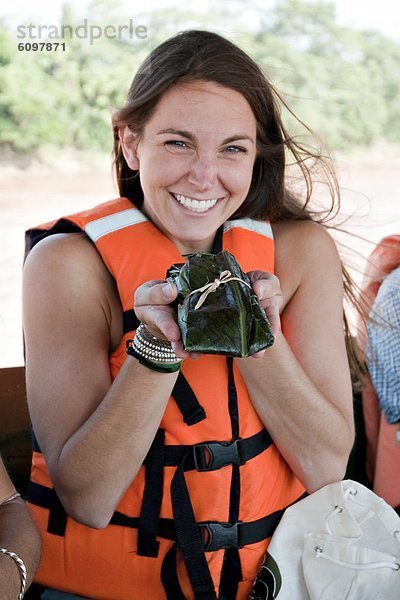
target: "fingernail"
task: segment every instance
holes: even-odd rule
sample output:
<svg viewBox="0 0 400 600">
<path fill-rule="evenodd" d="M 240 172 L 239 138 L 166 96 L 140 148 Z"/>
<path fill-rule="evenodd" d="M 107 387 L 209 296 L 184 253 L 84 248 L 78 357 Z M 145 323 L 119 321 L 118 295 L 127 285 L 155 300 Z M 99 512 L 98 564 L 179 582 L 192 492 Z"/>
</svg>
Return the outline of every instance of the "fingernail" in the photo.
<svg viewBox="0 0 400 600">
<path fill-rule="evenodd" d="M 163 297 L 167 300 L 171 300 L 174 296 L 174 290 L 171 284 L 167 282 L 168 283 L 163 284 L 162 291 Z"/>
</svg>

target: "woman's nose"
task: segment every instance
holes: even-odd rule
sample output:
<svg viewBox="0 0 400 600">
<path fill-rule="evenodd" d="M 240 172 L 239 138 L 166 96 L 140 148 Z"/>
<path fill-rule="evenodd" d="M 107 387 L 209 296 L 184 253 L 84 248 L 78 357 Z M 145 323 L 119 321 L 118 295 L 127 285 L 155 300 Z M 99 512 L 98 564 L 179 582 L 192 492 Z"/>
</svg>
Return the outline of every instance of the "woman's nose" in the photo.
<svg viewBox="0 0 400 600">
<path fill-rule="evenodd" d="M 214 159 L 206 157 L 202 158 L 197 158 L 193 163 L 188 174 L 188 182 L 200 191 L 206 191 L 216 186 L 218 179 L 218 172 L 216 162 Z"/>
</svg>

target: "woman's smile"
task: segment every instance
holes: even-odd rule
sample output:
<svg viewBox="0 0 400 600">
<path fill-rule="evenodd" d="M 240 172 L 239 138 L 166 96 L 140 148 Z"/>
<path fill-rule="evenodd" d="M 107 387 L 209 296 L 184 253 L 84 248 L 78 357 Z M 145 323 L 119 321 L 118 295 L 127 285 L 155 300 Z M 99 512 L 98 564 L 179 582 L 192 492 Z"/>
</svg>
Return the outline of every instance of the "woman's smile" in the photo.
<svg viewBox="0 0 400 600">
<path fill-rule="evenodd" d="M 198 199 L 189 197 L 184 195 L 171 192 L 171 194 L 180 205 L 192 212 L 197 213 L 204 213 L 208 212 L 215 206 L 218 201 L 218 198 L 208 199 Z"/>
</svg>

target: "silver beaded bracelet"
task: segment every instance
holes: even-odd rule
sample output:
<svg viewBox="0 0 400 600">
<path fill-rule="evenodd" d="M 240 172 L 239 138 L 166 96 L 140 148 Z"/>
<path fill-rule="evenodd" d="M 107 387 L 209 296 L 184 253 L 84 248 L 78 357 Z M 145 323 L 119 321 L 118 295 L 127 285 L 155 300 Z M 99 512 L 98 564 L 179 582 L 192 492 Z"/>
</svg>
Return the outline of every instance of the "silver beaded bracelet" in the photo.
<svg viewBox="0 0 400 600">
<path fill-rule="evenodd" d="M 133 349 L 145 359 L 153 362 L 165 364 L 175 364 L 183 362 L 173 351 L 171 343 L 167 340 L 162 340 L 153 336 L 142 323 L 137 328 L 135 337 L 133 340 Z"/>
<path fill-rule="evenodd" d="M 25 564 L 21 558 L 15 553 L 4 548 L 0 548 L 0 553 L 4 554 L 8 556 L 13 559 L 17 566 L 19 571 L 21 583 L 21 587 L 19 595 L 17 600 L 22 600 L 24 596 L 26 587 L 27 571 Z"/>
</svg>

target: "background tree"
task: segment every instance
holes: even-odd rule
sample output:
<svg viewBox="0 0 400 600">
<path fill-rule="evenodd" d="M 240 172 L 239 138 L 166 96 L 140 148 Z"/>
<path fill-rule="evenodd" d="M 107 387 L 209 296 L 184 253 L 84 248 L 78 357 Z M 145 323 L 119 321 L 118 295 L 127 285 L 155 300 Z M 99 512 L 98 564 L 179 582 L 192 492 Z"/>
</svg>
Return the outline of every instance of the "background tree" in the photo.
<svg viewBox="0 0 400 600">
<path fill-rule="evenodd" d="M 133 74 L 149 50 L 178 31 L 192 27 L 205 28 L 220 32 L 239 44 L 261 64 L 296 114 L 323 138 L 332 149 L 349 149 L 356 146 L 370 145 L 381 139 L 400 143 L 400 45 L 377 31 L 361 31 L 339 26 L 336 20 L 334 5 L 323 1 L 281 0 L 269 11 L 254 3 L 233 0 L 228 5 L 208 13 L 197 10 L 179 10 L 171 8 L 136 16 L 134 24 L 147 24 L 149 32 L 145 40 L 125 35 L 111 40 L 105 36 L 93 42 L 65 35 L 66 52 L 18 52 L 15 40 L 4 24 L 0 24 L 0 145 L 21 153 L 33 152 L 44 146 L 59 148 L 95 149 L 108 152 L 111 146 L 110 110 L 123 102 Z M 133 15 L 123 13 L 117 0 L 93 0 L 87 10 L 88 23 L 100 26 L 128 24 Z M 60 25 L 76 26 L 83 23 L 75 17 L 70 5 L 64 4 Z M 286 110 L 284 117 L 292 134 L 307 137 L 307 131 Z M 243 24 L 243 14 L 251 9 L 258 19 L 253 27 Z"/>
</svg>

